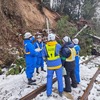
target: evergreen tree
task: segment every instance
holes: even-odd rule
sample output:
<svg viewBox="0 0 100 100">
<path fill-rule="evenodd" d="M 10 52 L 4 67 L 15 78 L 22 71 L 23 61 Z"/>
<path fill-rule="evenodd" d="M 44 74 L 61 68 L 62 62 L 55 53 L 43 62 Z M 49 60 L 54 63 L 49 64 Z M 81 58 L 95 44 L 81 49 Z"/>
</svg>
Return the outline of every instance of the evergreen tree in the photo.
<svg viewBox="0 0 100 100">
<path fill-rule="evenodd" d="M 52 0 L 53 3 L 52 2 L 52 6 L 51 9 L 65 15 L 67 15 L 71 18 L 69 19 L 76 20 L 80 20 L 78 19 L 82 17 L 86 19 L 91 19 L 94 15 L 95 9 L 97 2 L 97 0 Z M 47 7 L 48 5 L 50 9 L 51 1 L 50 3 L 51 0 L 43 0 L 43 2 Z"/>
<path fill-rule="evenodd" d="M 96 0 L 84 0 L 84 2 L 82 8 L 82 15 L 84 18 L 89 20 L 90 19 L 94 16 L 95 10 L 97 4 Z"/>
</svg>

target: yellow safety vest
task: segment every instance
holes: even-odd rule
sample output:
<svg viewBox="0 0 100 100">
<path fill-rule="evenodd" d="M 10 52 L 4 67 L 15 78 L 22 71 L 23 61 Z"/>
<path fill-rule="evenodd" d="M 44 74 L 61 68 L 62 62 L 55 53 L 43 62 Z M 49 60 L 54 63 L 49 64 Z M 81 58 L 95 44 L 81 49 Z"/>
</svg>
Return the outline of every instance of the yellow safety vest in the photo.
<svg viewBox="0 0 100 100">
<path fill-rule="evenodd" d="M 66 61 L 69 62 L 76 60 L 75 59 L 76 53 L 75 48 L 69 48 L 71 52 L 71 53 L 70 57 L 66 58 Z"/>
<path fill-rule="evenodd" d="M 46 45 L 47 54 L 48 54 L 47 60 L 55 60 L 59 58 L 60 58 L 60 56 L 55 54 L 56 50 L 56 45 L 50 46 L 51 45 Z"/>
</svg>

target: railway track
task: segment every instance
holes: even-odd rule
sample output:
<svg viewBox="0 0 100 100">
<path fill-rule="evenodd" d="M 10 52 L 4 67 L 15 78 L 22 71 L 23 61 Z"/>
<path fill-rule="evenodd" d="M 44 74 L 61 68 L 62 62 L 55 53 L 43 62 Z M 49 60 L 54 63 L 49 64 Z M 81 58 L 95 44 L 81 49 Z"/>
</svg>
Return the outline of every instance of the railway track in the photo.
<svg viewBox="0 0 100 100">
<path fill-rule="evenodd" d="M 80 100 L 88 100 L 88 96 L 93 86 L 93 84 L 96 79 L 96 78 L 100 73 L 100 68 L 98 68 L 98 69 L 92 78 L 89 84 L 88 85 L 88 86 L 85 91 L 83 95 L 82 96 L 82 97 L 77 98 Z M 36 96 L 42 92 L 44 92 L 46 89 L 46 84 L 45 84 L 41 86 L 37 89 L 28 94 L 20 99 L 21 100 L 31 100 L 36 97 Z M 86 64 L 90 61 L 99 56 L 95 56 L 93 57 L 92 57 L 89 59 L 80 63 L 80 64 L 84 64 L 85 63 Z M 57 80 L 55 77 L 53 80 L 53 85 Z"/>
<path fill-rule="evenodd" d="M 99 74 L 100 74 L 100 68 L 98 68 L 98 69 L 92 78 L 89 84 L 84 93 L 80 99 L 81 100 L 88 100 L 88 97 L 91 90 L 93 86 L 94 82 Z"/>
<path fill-rule="evenodd" d="M 90 61 L 96 58 L 97 56 L 98 58 L 97 54 L 96 56 L 94 56 L 80 63 L 80 64 L 84 64 L 85 63 L 86 64 Z"/>
<path fill-rule="evenodd" d="M 28 94 L 20 99 L 21 100 L 31 100 L 36 97 L 36 96 L 42 92 L 44 92 L 46 89 L 46 84 L 45 84 L 41 86 L 37 89 Z M 53 79 L 53 85 L 56 81 L 56 78 Z"/>
</svg>

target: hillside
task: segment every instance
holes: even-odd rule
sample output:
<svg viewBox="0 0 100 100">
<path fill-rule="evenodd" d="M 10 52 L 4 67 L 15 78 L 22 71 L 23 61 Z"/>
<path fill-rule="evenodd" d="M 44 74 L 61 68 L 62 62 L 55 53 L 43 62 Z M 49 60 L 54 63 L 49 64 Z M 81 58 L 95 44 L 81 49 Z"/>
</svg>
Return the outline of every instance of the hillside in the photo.
<svg viewBox="0 0 100 100">
<path fill-rule="evenodd" d="M 18 33 L 23 34 L 27 31 L 33 32 L 31 33 L 33 34 L 37 31 L 41 29 L 46 28 L 46 18 L 48 18 L 50 22 L 51 26 L 51 28 L 54 28 L 56 25 L 56 19 L 60 18 L 59 17 L 55 12 L 51 11 L 43 6 L 40 0 L 0 0 L 0 29 L 1 27 L 0 32 L 0 53 L 1 55 L 0 58 L 1 61 L 2 57 L 5 59 L 4 54 L 5 56 L 4 52 L 8 52 L 7 49 L 7 48 L 16 47 L 22 46 L 22 37 L 21 39 L 18 35 Z"/>
<path fill-rule="evenodd" d="M 25 31 L 30 31 L 35 32 L 39 29 L 41 29 L 45 28 L 45 24 L 46 22 L 45 23 L 46 16 L 50 21 L 50 25 L 51 23 L 52 28 L 55 27 L 56 23 L 56 21 L 55 21 L 58 16 L 56 15 L 57 14 L 48 10 L 44 7 L 42 7 L 41 3 L 37 0 L 0 0 L 0 26 L 1 28 L 0 33 L 6 35 L 6 33 L 8 33 L 7 35 L 13 33 Z"/>
</svg>

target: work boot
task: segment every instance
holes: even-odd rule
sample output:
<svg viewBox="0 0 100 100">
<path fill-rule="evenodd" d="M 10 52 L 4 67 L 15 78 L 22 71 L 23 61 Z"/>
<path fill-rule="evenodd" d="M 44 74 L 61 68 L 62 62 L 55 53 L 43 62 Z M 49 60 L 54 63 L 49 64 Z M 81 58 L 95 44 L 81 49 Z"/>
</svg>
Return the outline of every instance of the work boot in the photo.
<svg viewBox="0 0 100 100">
<path fill-rule="evenodd" d="M 36 82 L 35 84 L 36 80 L 28 79 L 28 85 L 36 85 Z"/>
<path fill-rule="evenodd" d="M 64 90 L 66 92 L 71 92 L 71 90 L 67 90 L 65 87 Z"/>
<path fill-rule="evenodd" d="M 79 84 L 79 82 L 77 82 L 77 87 Z"/>
<path fill-rule="evenodd" d="M 41 67 L 41 71 L 42 71 L 46 72 L 47 71 L 43 69 L 45 68 Z"/>
<path fill-rule="evenodd" d="M 36 68 L 36 73 L 39 74 L 38 68 Z"/>
<path fill-rule="evenodd" d="M 47 95 L 47 97 L 51 97 L 51 95 Z"/>
<path fill-rule="evenodd" d="M 59 91 L 59 95 L 61 98 L 63 93 L 61 91 L 60 93 Z"/>
<path fill-rule="evenodd" d="M 77 88 L 77 84 L 72 84 L 70 85 L 74 88 Z"/>
</svg>

